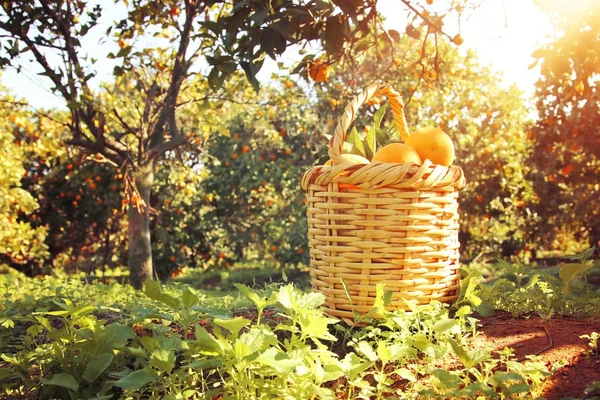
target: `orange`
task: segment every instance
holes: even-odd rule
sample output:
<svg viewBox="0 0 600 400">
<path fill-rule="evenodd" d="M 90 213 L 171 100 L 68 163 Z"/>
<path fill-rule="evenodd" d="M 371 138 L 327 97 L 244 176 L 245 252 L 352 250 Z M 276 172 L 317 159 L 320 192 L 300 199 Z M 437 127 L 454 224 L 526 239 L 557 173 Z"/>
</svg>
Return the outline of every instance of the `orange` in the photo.
<svg viewBox="0 0 600 400">
<path fill-rule="evenodd" d="M 438 128 L 432 127 L 420 128 L 407 137 L 406 144 L 412 147 L 418 154 L 422 160 L 428 159 L 435 164 L 450 166 L 453 162 L 455 158 L 455 150 L 451 139 L 445 132 Z"/>
<path fill-rule="evenodd" d="M 329 77 L 330 72 L 330 68 L 327 64 L 320 60 L 316 60 L 309 65 L 309 75 L 311 79 L 318 83 L 327 81 Z"/>
<path fill-rule="evenodd" d="M 379 149 L 373 157 L 372 162 L 377 161 L 387 163 L 398 163 L 400 164 L 411 163 L 419 165 L 422 163 L 420 156 L 415 150 L 406 144 L 402 143 L 391 143 Z"/>
<path fill-rule="evenodd" d="M 453 43 L 459 46 L 464 43 L 464 40 L 460 34 L 457 35 L 452 39 Z"/>
</svg>

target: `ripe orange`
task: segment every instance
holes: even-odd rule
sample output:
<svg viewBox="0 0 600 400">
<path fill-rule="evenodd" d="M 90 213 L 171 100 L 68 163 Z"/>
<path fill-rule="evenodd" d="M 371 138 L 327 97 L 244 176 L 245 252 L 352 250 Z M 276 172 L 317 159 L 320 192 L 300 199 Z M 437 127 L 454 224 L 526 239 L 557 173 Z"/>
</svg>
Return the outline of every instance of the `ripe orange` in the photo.
<svg viewBox="0 0 600 400">
<path fill-rule="evenodd" d="M 460 34 L 456 35 L 452 41 L 454 41 L 452 42 L 458 46 L 460 46 L 462 43 L 463 45 L 464 40 Z"/>
<path fill-rule="evenodd" d="M 292 150 L 290 148 L 286 148 L 284 152 L 285 152 L 286 155 L 290 155 L 292 154 Z"/>
<path fill-rule="evenodd" d="M 318 83 L 327 81 L 329 77 L 330 72 L 330 68 L 327 64 L 320 60 L 316 60 L 309 65 L 309 75 L 311 79 Z"/>
<path fill-rule="evenodd" d="M 243 153 L 248 153 L 250 151 L 250 147 L 246 145 L 245 147 L 244 145 L 241 151 Z"/>
<path fill-rule="evenodd" d="M 428 127 L 419 129 L 407 137 L 406 144 L 412 147 L 418 154 L 422 160 L 428 159 L 435 164 L 450 166 L 453 162 L 455 158 L 455 150 L 451 139 L 445 132 L 438 128 L 432 127 Z"/>
<path fill-rule="evenodd" d="M 378 150 L 373 157 L 372 162 L 377 161 L 387 163 L 400 163 L 398 164 L 413 163 L 419 165 L 422 163 L 420 156 L 415 150 L 406 144 L 402 143 L 391 143 Z"/>
</svg>

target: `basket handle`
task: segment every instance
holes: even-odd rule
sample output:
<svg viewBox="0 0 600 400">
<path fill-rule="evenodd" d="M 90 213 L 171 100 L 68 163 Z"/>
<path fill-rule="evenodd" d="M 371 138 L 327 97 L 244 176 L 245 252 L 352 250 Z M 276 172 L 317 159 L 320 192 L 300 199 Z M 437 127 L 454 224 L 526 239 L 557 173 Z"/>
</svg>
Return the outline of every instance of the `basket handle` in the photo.
<svg viewBox="0 0 600 400">
<path fill-rule="evenodd" d="M 389 84 L 382 82 L 375 82 L 367 87 L 351 101 L 346 108 L 336 127 L 334 135 L 330 141 L 328 153 L 331 160 L 336 164 L 341 164 L 347 161 L 341 157 L 343 145 L 346 139 L 348 128 L 354 120 L 360 106 L 364 104 L 373 97 L 383 95 L 387 97 L 392 109 L 395 124 L 402 140 L 405 142 L 409 134 L 408 128 L 404 113 L 404 105 L 399 93 L 392 88 Z"/>
</svg>

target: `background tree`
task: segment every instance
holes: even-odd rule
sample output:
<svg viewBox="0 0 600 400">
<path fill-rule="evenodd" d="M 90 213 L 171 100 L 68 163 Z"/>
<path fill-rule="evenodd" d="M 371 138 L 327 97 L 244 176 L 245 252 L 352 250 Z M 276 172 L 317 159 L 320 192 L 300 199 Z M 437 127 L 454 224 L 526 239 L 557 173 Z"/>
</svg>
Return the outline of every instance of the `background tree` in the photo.
<svg viewBox="0 0 600 400">
<path fill-rule="evenodd" d="M 557 35 L 555 39 L 532 54 L 541 64 L 541 77 L 536 86 L 538 119 L 532 133 L 536 145 L 529 162 L 536 167 L 531 174 L 540 203 L 534 210 L 539 215 L 540 223 L 530 234 L 539 247 L 551 250 L 576 251 L 585 246 L 600 244 L 600 200 L 598 182 L 600 171 L 600 96 L 598 81 L 600 74 L 600 3 L 590 0 L 577 1 L 577 7 L 564 7 L 564 3 L 556 1 L 537 2 L 551 17 L 557 29 Z"/>
<path fill-rule="evenodd" d="M 0 263 L 18 264 L 23 269 L 33 269 L 48 257 L 48 250 L 45 240 L 47 231 L 43 226 L 35 227 L 27 221 L 27 216 L 35 212 L 39 208 L 39 204 L 33 196 L 22 187 L 22 180 L 28 173 L 25 167 L 27 156 L 35 152 L 36 148 L 41 152 L 44 147 L 44 142 L 39 140 L 35 143 L 28 142 L 22 137 L 39 132 L 33 125 L 34 115 L 28 111 L 25 104 L 18 101 L 8 93 L 6 89 L 0 85 L 0 152 L 0 206 Z"/>
<path fill-rule="evenodd" d="M 122 171 L 128 190 L 127 195 L 131 202 L 128 213 L 129 239 L 129 263 L 132 284 L 138 288 L 152 276 L 149 206 L 156 162 L 166 153 L 175 149 L 188 140 L 189 134 L 177 124 L 176 113 L 181 89 L 190 83 L 190 69 L 203 54 L 211 55 L 205 58 L 213 67 L 207 77 L 210 86 L 215 90 L 240 66 L 253 86 L 259 87 L 255 76 L 267 54 L 274 57 L 284 51 L 288 43 L 304 42 L 325 37 L 326 47 L 333 56 L 345 52 L 344 42 L 353 35 L 336 35 L 350 27 L 350 20 L 356 25 L 354 33 L 368 29 L 368 23 L 377 17 L 374 3 L 366 2 L 340 10 L 332 4 L 298 4 L 287 2 L 270 5 L 260 2 L 248 2 L 236 7 L 223 3 L 206 3 L 199 1 L 134 1 L 128 9 L 127 18 L 116 24 L 113 30 L 118 39 L 119 53 L 108 56 L 123 59 L 115 71 L 118 76 L 129 70 L 137 76 L 129 82 L 132 96 L 138 96 L 144 101 L 134 122 L 125 121 L 117 110 L 104 108 L 90 86 L 90 79 L 94 76 L 93 61 L 82 49 L 81 42 L 84 36 L 97 25 L 102 10 L 100 5 L 91 6 L 85 1 L 51 3 L 47 2 L 14 1 L 1 3 L 0 30 L 9 37 L 0 66 L 17 65 L 23 62 L 23 55 L 31 55 L 52 83 L 54 89 L 67 103 L 71 113 L 68 126 L 72 136 L 65 143 L 80 147 L 85 152 L 99 154 Z M 152 48 L 136 46 L 136 40 L 153 33 L 165 36 L 166 44 Z M 120 129 L 111 131 L 107 123 L 110 119 L 120 122 Z M 57 56 L 60 61 L 54 62 L 50 54 Z"/>
</svg>

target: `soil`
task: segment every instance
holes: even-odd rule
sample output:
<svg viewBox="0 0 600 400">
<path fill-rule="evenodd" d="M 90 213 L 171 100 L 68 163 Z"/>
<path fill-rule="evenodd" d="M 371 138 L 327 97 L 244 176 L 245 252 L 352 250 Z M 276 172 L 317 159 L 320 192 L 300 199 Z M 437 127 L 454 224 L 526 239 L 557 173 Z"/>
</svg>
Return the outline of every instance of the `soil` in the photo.
<svg viewBox="0 0 600 400">
<path fill-rule="evenodd" d="M 550 368 L 557 362 L 565 362 L 564 366 L 558 369 L 548 380 L 542 397 L 550 400 L 568 397 L 575 398 L 592 398 L 600 395 L 600 393 L 591 393 L 586 397 L 584 393 L 585 388 L 595 381 L 600 381 L 600 349 L 592 349 L 589 345 L 589 340 L 579 336 L 596 332 L 600 333 L 600 321 L 581 320 L 567 317 L 560 318 L 544 319 L 536 316 L 515 318 L 508 314 L 501 314 L 493 317 L 480 319 L 482 326 L 480 333 L 473 341 L 474 346 L 495 351 L 508 347 L 514 349 L 516 357 L 520 360 L 524 360 L 527 355 L 536 355 Z"/>
</svg>

